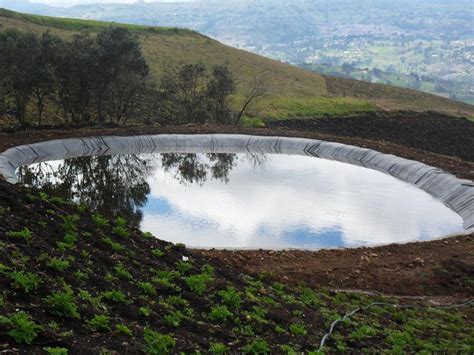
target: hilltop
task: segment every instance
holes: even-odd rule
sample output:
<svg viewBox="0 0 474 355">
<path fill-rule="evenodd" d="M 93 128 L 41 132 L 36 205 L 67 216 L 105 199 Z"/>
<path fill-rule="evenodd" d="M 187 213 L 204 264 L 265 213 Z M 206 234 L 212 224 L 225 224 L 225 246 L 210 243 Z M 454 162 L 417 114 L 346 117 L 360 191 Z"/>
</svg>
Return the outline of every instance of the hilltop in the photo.
<svg viewBox="0 0 474 355">
<path fill-rule="evenodd" d="M 143 26 L 94 21 L 59 18 L 31 15 L 0 9 L 0 29 L 14 28 L 23 31 L 43 32 L 47 30 L 63 38 L 70 38 L 76 33 L 84 31 L 93 33 L 110 25 L 127 27 L 138 35 L 144 55 L 150 67 L 152 78 L 156 83 L 167 68 L 176 68 L 185 63 L 203 62 L 209 65 L 226 63 L 238 79 L 240 94 L 256 78 L 261 78 L 269 88 L 271 94 L 251 112 L 252 116 L 268 119 L 281 119 L 302 117 L 311 118 L 332 115 L 342 116 L 351 114 L 384 110 L 438 111 L 453 115 L 470 117 L 474 116 L 474 106 L 457 102 L 412 90 L 383 85 L 321 75 L 224 45 L 210 38 L 190 30 L 176 28 Z M 239 92 L 233 100 L 239 101 L 240 97 Z"/>
</svg>

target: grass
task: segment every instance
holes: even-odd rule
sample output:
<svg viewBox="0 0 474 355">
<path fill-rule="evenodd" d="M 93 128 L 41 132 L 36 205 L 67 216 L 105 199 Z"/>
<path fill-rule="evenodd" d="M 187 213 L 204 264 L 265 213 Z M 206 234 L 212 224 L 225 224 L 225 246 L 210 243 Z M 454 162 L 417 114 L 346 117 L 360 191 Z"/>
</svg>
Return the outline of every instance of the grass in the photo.
<svg viewBox="0 0 474 355">
<path fill-rule="evenodd" d="M 434 96 L 410 90 L 384 85 L 378 85 L 339 78 L 330 78 L 289 65 L 224 45 L 210 38 L 192 31 L 183 29 L 141 26 L 84 20 L 57 18 L 23 14 L 0 9 L 0 29 L 13 28 L 40 33 L 48 29 L 53 33 L 64 38 L 70 38 L 80 31 L 96 32 L 102 28 L 112 25 L 117 25 L 128 28 L 136 33 L 139 38 L 144 55 L 149 65 L 153 84 L 156 85 L 166 70 L 175 69 L 184 64 L 202 62 L 209 66 L 226 63 L 238 80 L 238 97 L 256 78 L 261 78 L 267 85 L 270 94 L 253 113 L 251 117 L 301 117 L 299 115 L 337 115 L 360 110 L 380 108 L 386 109 L 437 110 L 457 115 L 474 116 L 474 107 Z M 247 125 L 261 125 L 260 121 L 247 121 Z M 276 112 L 281 105 L 282 112 Z M 333 101 L 332 96 L 338 99 Z"/>
<path fill-rule="evenodd" d="M 175 27 L 144 26 L 111 22 L 66 18 L 61 18 L 20 13 L 1 8 L 0 9 L 0 17 L 8 18 L 27 22 L 46 27 L 50 27 L 63 30 L 72 31 L 81 31 L 88 30 L 97 31 L 101 29 L 106 28 L 112 25 L 122 27 L 138 33 L 142 32 L 147 33 L 151 33 L 163 35 L 189 34 L 194 35 L 198 35 L 197 32 L 187 29 L 183 29 Z"/>
<path fill-rule="evenodd" d="M 313 97 L 309 98 L 287 97 L 280 97 L 270 100 L 264 101 L 259 104 L 256 111 L 265 119 L 275 119 L 273 120 L 296 118 L 313 118 L 325 116 L 342 116 L 356 113 L 376 111 L 377 109 L 376 105 L 365 100 L 359 99 L 349 98 Z"/>
</svg>

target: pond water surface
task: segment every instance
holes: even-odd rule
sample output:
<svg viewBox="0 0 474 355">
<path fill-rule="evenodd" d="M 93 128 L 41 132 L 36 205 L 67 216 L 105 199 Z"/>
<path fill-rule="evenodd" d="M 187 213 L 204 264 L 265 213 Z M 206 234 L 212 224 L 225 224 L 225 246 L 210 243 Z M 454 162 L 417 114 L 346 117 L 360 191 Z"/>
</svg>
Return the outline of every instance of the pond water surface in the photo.
<svg viewBox="0 0 474 355">
<path fill-rule="evenodd" d="M 119 215 L 128 218 L 143 230 L 151 232 L 159 238 L 193 247 L 216 248 L 261 248 L 265 249 L 292 248 L 316 249 L 330 247 L 347 247 L 424 240 L 463 230 L 461 217 L 423 191 L 380 172 L 329 160 L 300 156 L 249 154 L 171 154 L 86 157 L 35 164 L 17 171 L 24 184 L 42 186 L 49 193 L 82 203 L 110 218 Z"/>
</svg>

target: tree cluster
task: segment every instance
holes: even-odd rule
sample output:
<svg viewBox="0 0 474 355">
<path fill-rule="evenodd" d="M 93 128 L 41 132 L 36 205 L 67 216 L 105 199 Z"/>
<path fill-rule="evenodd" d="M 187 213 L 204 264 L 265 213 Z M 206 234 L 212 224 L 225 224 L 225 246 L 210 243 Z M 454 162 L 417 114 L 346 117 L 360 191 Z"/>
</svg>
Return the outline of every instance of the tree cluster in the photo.
<svg viewBox="0 0 474 355">
<path fill-rule="evenodd" d="M 231 100 L 237 86 L 234 76 L 226 65 L 207 67 L 203 63 L 185 64 L 175 70 L 168 69 L 158 84 L 154 86 L 149 78 L 149 68 L 142 54 L 139 42 L 133 32 L 121 27 L 108 27 L 95 35 L 79 34 L 67 41 L 48 32 L 39 35 L 11 30 L 0 32 L 0 114 L 14 115 L 18 124 L 23 127 L 35 124 L 40 126 L 47 111 L 49 123 L 53 117 L 68 125 L 82 126 L 87 125 L 122 124 L 129 120 L 166 124 L 199 123 L 209 122 L 227 124 L 238 124 L 249 107 L 266 93 L 266 88 L 262 81 L 257 80 L 240 93 L 242 100 L 241 108 L 232 109 Z"/>
<path fill-rule="evenodd" d="M 129 30 L 119 27 L 112 27 L 101 30 L 95 37 L 85 34 L 78 34 L 68 42 L 48 32 L 39 35 L 10 30 L 0 33 L 0 98 L 2 111 L 13 114 L 20 126 L 27 126 L 34 121 L 31 107 L 35 107 L 36 124 L 41 124 L 44 110 L 47 105 L 61 112 L 60 116 L 65 123 L 77 125 L 88 124 L 103 124 L 107 122 L 120 123 L 127 118 L 139 101 L 138 96 L 143 92 L 148 74 L 148 66 L 142 55 L 137 38 Z"/>
<path fill-rule="evenodd" d="M 236 92 L 236 84 L 233 75 L 225 65 L 216 65 L 210 70 L 202 63 L 184 65 L 177 71 L 168 71 L 161 80 L 161 84 L 155 97 L 155 102 L 156 106 L 155 115 L 157 120 L 162 123 L 170 122 L 175 123 L 200 123 L 209 122 L 232 123 L 233 114 L 230 105 L 230 95 Z"/>
</svg>

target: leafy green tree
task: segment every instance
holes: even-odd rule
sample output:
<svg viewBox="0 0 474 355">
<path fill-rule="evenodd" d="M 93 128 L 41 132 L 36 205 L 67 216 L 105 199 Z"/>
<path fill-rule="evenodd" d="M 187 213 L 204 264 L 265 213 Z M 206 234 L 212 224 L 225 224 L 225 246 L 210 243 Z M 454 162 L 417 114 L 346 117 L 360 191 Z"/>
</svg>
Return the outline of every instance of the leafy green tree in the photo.
<svg viewBox="0 0 474 355">
<path fill-rule="evenodd" d="M 32 74 L 35 64 L 35 60 L 38 50 L 38 39 L 33 33 L 24 33 L 14 30 L 8 30 L 0 34 L 0 79 L 3 93 L 9 97 L 14 107 L 14 112 L 17 122 L 23 127 L 27 125 L 27 106 L 32 96 L 33 90 L 33 78 Z"/>
<path fill-rule="evenodd" d="M 161 85 L 159 98 L 160 106 L 158 113 L 160 120 L 167 123 L 176 123 L 189 122 L 200 123 L 205 122 L 208 114 L 206 104 L 206 93 L 208 81 L 208 75 L 206 67 L 201 63 L 189 64 L 182 66 L 177 73 L 170 72 L 166 74 L 162 80 Z"/>
<path fill-rule="evenodd" d="M 92 120 L 92 91 L 95 72 L 91 69 L 95 67 L 97 58 L 97 50 L 94 39 L 88 35 L 82 34 L 75 36 L 71 42 L 63 43 L 59 49 L 59 53 L 55 67 L 55 73 L 58 83 L 58 98 L 64 112 L 66 122 L 76 124 L 90 124 Z"/>
<path fill-rule="evenodd" d="M 41 125 L 42 121 L 42 117 L 45 105 L 45 99 L 56 91 L 56 86 L 55 67 L 57 60 L 57 54 L 62 44 L 62 40 L 47 31 L 38 39 L 38 49 L 34 61 L 34 66 L 31 73 L 32 79 L 32 88 L 33 94 L 36 100 L 37 112 L 37 124 Z"/>
<path fill-rule="evenodd" d="M 209 110 L 214 121 L 224 123 L 230 123 L 232 113 L 229 100 L 231 94 L 235 93 L 236 85 L 234 78 L 227 66 L 223 65 L 215 65 L 212 70 L 212 75 L 207 87 L 207 97 Z"/>
<path fill-rule="evenodd" d="M 134 101 L 135 94 L 143 87 L 144 81 L 148 74 L 148 67 L 145 60 L 142 55 L 139 42 L 135 35 L 130 31 L 124 28 L 118 27 L 110 27 L 103 30 L 97 35 L 96 42 L 97 55 L 96 62 L 96 66 L 91 70 L 94 74 L 93 96 L 98 122 L 102 126 L 105 121 L 105 117 L 107 113 L 112 114 L 118 123 L 128 113 L 131 105 Z M 108 113 L 104 108 L 108 106 Z"/>
</svg>

